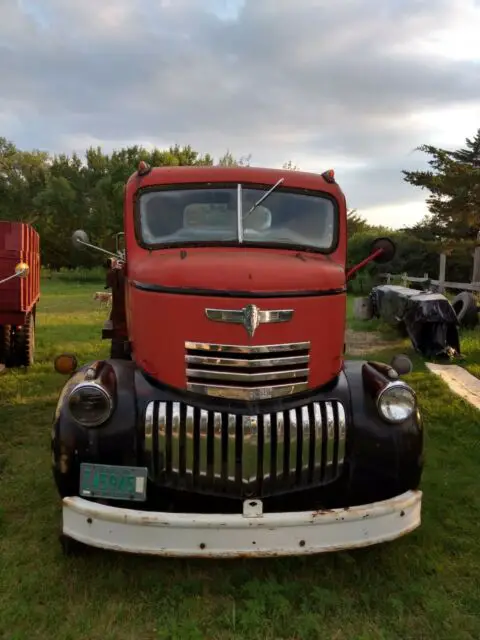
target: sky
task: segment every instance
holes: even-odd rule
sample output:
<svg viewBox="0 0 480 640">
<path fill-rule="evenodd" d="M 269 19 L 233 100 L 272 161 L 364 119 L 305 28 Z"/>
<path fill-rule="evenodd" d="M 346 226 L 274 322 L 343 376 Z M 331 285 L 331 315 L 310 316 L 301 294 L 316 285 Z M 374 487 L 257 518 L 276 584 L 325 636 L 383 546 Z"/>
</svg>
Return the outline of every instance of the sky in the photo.
<svg viewBox="0 0 480 640">
<path fill-rule="evenodd" d="M 372 223 L 396 228 L 416 222 L 426 213 L 425 192 L 404 182 L 401 171 L 425 168 L 428 157 L 416 149 L 421 143 L 457 149 L 480 128 L 480 0 L 227 0 L 0 0 L 0 134 L 24 149 L 40 148 L 55 153 L 83 152 L 91 145 L 101 145 L 106 152 L 132 143 L 164 148 L 177 143 L 218 158 L 228 150 L 236 157 L 250 156 L 252 165 L 280 167 L 289 160 L 302 169 L 320 172 L 333 167 L 350 206 Z"/>
</svg>

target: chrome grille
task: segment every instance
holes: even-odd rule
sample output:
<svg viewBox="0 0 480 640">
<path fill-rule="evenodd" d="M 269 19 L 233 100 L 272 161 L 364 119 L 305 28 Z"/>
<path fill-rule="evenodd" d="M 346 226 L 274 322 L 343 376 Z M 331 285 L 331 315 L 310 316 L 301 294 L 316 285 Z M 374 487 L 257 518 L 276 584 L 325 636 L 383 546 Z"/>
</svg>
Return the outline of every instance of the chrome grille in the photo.
<svg viewBox="0 0 480 640">
<path fill-rule="evenodd" d="M 308 388 L 310 342 L 306 342 L 257 346 L 223 345 L 192 342 L 185 342 L 186 352 L 185 357 L 186 367 L 187 389 L 193 392 L 216 397 L 245 400 L 258 400 L 285 396 L 304 391 Z"/>
<path fill-rule="evenodd" d="M 211 490 L 238 495 L 267 495 L 280 491 L 286 487 L 299 487 L 326 483 L 336 478 L 341 472 L 344 457 L 346 434 L 346 416 L 344 406 L 337 401 L 311 403 L 300 408 L 266 414 L 252 415 L 239 415 L 202 409 L 178 402 L 150 402 L 147 407 L 145 421 L 145 448 L 152 478 L 173 487 Z"/>
</svg>

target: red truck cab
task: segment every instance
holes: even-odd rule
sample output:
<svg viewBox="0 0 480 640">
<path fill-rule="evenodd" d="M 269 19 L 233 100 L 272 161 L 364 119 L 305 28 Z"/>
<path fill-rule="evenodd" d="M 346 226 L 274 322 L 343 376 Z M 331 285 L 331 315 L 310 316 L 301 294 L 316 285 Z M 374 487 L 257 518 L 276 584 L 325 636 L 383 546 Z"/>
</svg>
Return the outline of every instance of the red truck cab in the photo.
<svg viewBox="0 0 480 640">
<path fill-rule="evenodd" d="M 19 222 L 0 221 L 0 366 L 12 367 L 29 366 L 33 363 L 35 348 L 35 325 L 36 309 L 40 296 L 40 266 L 39 235 L 29 224 Z"/>
<path fill-rule="evenodd" d="M 112 340 L 112 356 L 74 369 L 59 398 L 52 441 L 54 479 L 63 502 L 62 544 L 70 550 L 74 541 L 105 548 L 153 554 L 220 557 L 301 554 L 360 546 L 393 539 L 420 525 L 421 493 L 418 489 L 423 465 L 423 430 L 415 394 L 394 368 L 380 363 L 344 360 L 346 305 L 346 202 L 332 171 L 319 174 L 263 168 L 177 167 L 151 168 L 142 163 L 126 184 L 124 217 L 125 253 L 113 257 L 108 277 L 113 294 L 111 318 L 102 335 Z M 387 260 L 392 256 L 392 243 L 380 238 L 368 259 Z M 77 244 L 91 246 L 81 232 L 74 237 Z"/>
</svg>

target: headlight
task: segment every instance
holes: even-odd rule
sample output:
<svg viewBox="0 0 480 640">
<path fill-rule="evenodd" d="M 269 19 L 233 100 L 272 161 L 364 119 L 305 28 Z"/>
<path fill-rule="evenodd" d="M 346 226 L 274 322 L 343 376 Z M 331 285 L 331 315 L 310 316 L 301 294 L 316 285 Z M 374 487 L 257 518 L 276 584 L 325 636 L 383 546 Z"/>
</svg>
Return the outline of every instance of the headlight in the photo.
<svg viewBox="0 0 480 640">
<path fill-rule="evenodd" d="M 86 427 L 95 427 L 101 425 L 110 417 L 113 407 L 112 399 L 106 390 L 101 386 L 97 384 L 89 382 L 90 383 L 81 383 L 74 387 L 69 397 L 68 404 L 69 409 L 72 416 L 77 422 Z"/>
<path fill-rule="evenodd" d="M 379 394 L 377 398 L 377 408 L 382 418 L 386 421 L 392 423 L 400 423 L 408 419 L 414 412 L 416 408 L 416 397 L 414 391 L 404 383 L 400 381 L 396 381 L 387 385 Z"/>
</svg>

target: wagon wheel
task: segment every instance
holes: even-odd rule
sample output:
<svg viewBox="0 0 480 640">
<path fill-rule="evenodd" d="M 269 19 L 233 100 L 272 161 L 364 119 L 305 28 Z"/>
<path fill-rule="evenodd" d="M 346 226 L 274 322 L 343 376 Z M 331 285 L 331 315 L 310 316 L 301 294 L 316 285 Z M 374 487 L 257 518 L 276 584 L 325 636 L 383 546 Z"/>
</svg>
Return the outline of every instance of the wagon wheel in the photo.
<svg viewBox="0 0 480 640">
<path fill-rule="evenodd" d="M 11 346 L 11 325 L 0 325 L 0 364 L 8 365 L 10 364 Z"/>
<path fill-rule="evenodd" d="M 35 343 L 35 313 L 33 312 L 27 315 L 24 325 L 16 329 L 13 338 L 12 351 L 13 349 L 13 366 L 23 366 L 27 367 L 32 365 L 34 361 Z"/>
</svg>

